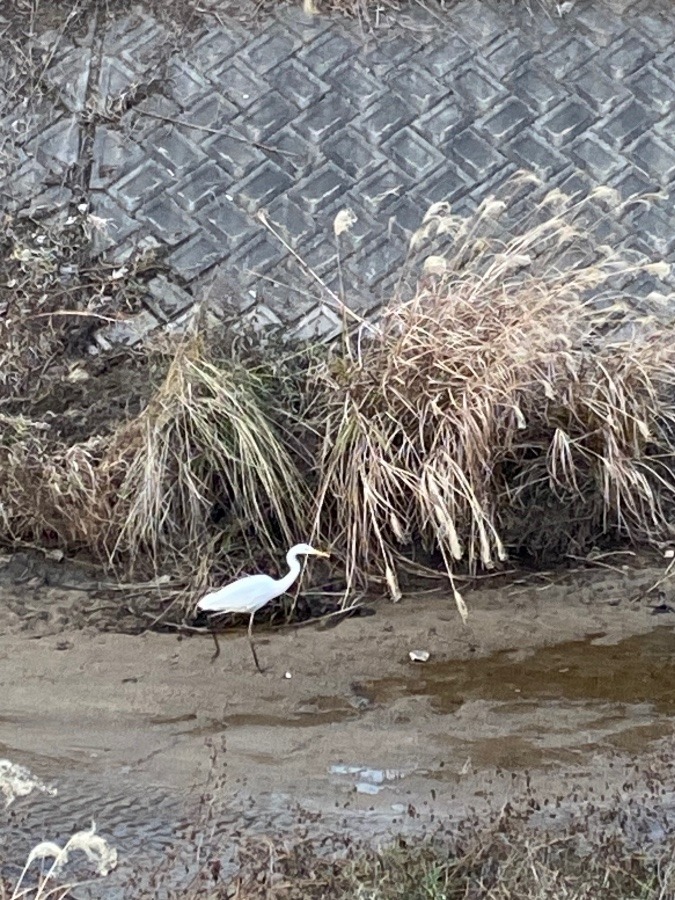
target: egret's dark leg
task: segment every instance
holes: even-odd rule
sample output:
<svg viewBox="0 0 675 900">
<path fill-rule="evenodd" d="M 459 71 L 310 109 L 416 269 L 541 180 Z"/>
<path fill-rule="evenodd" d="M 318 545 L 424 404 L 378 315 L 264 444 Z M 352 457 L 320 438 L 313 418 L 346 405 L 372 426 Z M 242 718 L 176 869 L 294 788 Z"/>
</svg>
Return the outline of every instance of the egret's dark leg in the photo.
<svg viewBox="0 0 675 900">
<path fill-rule="evenodd" d="M 210 631 L 214 641 L 216 649 L 215 652 L 211 658 L 211 662 L 213 662 L 219 657 L 220 653 L 220 647 L 216 631 L 214 626 L 212 625 Z"/>
<path fill-rule="evenodd" d="M 248 637 L 251 649 L 256 667 L 259 673 L 264 672 L 260 666 L 255 648 L 253 641 L 252 632 L 253 623 L 254 619 L 255 611 L 251 613 L 249 622 L 248 631 Z"/>
</svg>

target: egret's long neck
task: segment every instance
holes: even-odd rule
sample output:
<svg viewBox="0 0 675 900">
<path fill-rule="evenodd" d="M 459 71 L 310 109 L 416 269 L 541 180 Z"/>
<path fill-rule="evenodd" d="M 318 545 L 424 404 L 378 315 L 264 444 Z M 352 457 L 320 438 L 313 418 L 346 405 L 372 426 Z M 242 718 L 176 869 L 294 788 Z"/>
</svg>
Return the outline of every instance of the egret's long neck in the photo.
<svg viewBox="0 0 675 900">
<path fill-rule="evenodd" d="M 282 593 L 286 592 L 293 584 L 299 576 L 301 569 L 301 565 L 297 554 L 293 548 L 288 553 L 286 558 L 289 568 L 289 572 L 281 579 L 277 582 Z"/>
</svg>

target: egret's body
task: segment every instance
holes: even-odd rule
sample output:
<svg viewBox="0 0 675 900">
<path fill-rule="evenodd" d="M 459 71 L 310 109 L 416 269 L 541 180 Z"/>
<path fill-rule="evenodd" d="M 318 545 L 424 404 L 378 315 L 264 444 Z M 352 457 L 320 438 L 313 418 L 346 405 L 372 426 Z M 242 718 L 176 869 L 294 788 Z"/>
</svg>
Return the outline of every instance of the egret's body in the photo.
<svg viewBox="0 0 675 900">
<path fill-rule="evenodd" d="M 285 593 L 296 582 L 301 570 L 299 555 L 310 555 L 328 558 L 328 553 L 316 550 L 307 544 L 298 544 L 290 549 L 286 557 L 290 570 L 283 578 L 277 579 L 261 574 L 247 576 L 222 588 L 207 594 L 197 604 L 198 609 L 212 616 L 230 613 L 249 613 L 248 637 L 257 670 L 261 671 L 252 637 L 252 630 L 255 613 L 273 599 Z M 217 648 L 213 660 L 220 654 L 220 648 L 215 631 L 211 631 Z"/>
</svg>

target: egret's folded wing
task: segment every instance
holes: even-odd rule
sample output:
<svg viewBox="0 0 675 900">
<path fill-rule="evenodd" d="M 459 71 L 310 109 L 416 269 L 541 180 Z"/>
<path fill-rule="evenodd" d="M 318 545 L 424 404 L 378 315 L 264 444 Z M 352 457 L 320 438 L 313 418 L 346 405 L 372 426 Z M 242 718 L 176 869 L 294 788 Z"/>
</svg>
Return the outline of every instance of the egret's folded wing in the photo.
<svg viewBox="0 0 675 900">
<path fill-rule="evenodd" d="M 197 604 L 198 609 L 208 612 L 250 612 L 278 595 L 277 582 L 269 576 L 260 574 L 245 577 L 218 590 L 205 595 Z"/>
</svg>

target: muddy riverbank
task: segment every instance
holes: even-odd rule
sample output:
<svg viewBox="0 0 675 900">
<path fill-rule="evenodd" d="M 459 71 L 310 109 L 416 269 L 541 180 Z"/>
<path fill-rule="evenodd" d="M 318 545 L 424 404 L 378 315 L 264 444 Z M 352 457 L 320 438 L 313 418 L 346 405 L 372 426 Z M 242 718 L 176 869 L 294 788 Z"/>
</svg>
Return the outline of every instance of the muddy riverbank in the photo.
<svg viewBox="0 0 675 900">
<path fill-rule="evenodd" d="M 563 823 L 592 798 L 596 808 L 623 795 L 647 798 L 655 770 L 664 772 L 663 790 L 670 798 L 668 752 L 672 745 L 675 680 L 670 583 L 651 591 L 666 567 L 653 560 L 624 570 L 618 556 L 609 569 L 531 577 L 467 591 L 470 621 L 463 627 L 449 594 L 436 590 L 405 597 L 398 605 L 373 601 L 375 615 L 344 620 L 336 627 L 258 628 L 257 644 L 265 674 L 255 672 L 244 632 L 236 631 L 223 639 L 221 656 L 213 662 L 209 635 L 105 632 L 81 611 L 96 606 L 83 592 L 17 580 L 15 569 L 0 577 L 0 756 L 26 767 L 59 791 L 55 798 L 37 792 L 13 803 L 4 826 L 18 863 L 38 838 L 59 839 L 95 819 L 98 829 L 120 849 L 119 879 L 140 864 L 165 857 L 181 832 L 208 808 L 209 826 L 221 842 L 223 861 L 235 866 L 237 846 L 247 835 L 278 834 L 304 828 L 341 830 L 382 840 L 400 831 L 427 831 L 440 821 L 458 821 L 469 815 L 489 816 L 519 796 L 558 799 L 555 814 Z M 410 651 L 429 651 L 427 663 L 410 662 Z M 668 798 L 660 812 L 675 808 Z"/>
</svg>

